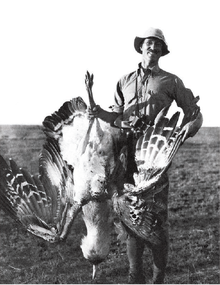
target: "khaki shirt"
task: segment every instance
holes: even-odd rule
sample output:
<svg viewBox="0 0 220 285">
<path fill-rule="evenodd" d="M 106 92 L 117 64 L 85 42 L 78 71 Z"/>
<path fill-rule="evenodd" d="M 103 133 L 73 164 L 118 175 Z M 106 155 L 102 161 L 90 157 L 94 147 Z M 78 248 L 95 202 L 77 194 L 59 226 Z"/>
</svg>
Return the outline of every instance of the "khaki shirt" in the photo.
<svg viewBox="0 0 220 285">
<path fill-rule="evenodd" d="M 195 99 L 191 90 L 186 88 L 180 78 L 157 67 L 154 67 L 150 72 L 146 81 L 143 81 L 144 76 L 144 72 L 140 62 L 138 70 L 122 77 L 117 84 L 117 88 L 115 94 L 115 103 L 113 111 L 123 115 L 122 120 L 126 121 L 131 120 L 135 115 L 139 116 L 146 115 L 149 122 L 153 122 L 158 113 L 165 107 L 171 104 L 174 99 L 178 107 L 182 108 L 184 114 L 193 109 L 193 104 L 196 107 Z"/>
</svg>

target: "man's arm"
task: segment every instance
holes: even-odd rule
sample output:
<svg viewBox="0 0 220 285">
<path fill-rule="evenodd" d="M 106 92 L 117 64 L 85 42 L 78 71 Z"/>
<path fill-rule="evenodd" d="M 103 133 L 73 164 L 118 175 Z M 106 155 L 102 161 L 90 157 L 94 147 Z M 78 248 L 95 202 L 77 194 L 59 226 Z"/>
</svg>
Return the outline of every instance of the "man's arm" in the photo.
<svg viewBox="0 0 220 285">
<path fill-rule="evenodd" d="M 184 132 L 184 135 L 182 139 L 183 143 L 187 138 L 192 137 L 196 134 L 201 127 L 203 122 L 203 117 L 201 112 L 199 110 L 199 112 L 195 119 L 191 121 L 190 121 L 183 127 L 182 132 L 183 134 Z"/>
<path fill-rule="evenodd" d="M 114 122 L 120 114 L 115 112 L 109 112 L 103 109 L 98 105 L 96 105 L 91 111 L 90 107 L 88 110 L 88 114 L 89 118 L 99 118 L 104 121 L 108 123 L 112 126 L 116 126 L 114 124 Z"/>
<path fill-rule="evenodd" d="M 195 97 L 194 96 L 191 90 L 185 87 L 182 81 L 182 80 L 177 77 L 175 79 L 174 91 L 174 98 L 176 102 L 178 107 L 179 107 L 183 110 L 184 114 L 182 125 L 183 126 L 182 133 L 184 133 L 184 135 L 182 141 L 185 141 L 187 138 L 192 137 L 196 134 L 201 127 L 203 122 L 203 117 L 200 111 L 200 107 L 196 103 L 200 100 L 199 96 Z"/>
</svg>

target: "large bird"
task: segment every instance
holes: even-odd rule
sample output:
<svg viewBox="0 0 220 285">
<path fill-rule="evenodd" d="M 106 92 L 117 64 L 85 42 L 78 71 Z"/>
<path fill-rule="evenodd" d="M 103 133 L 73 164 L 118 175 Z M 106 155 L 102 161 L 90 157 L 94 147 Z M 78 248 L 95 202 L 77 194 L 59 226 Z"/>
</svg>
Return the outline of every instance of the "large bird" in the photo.
<svg viewBox="0 0 220 285">
<path fill-rule="evenodd" d="M 117 214 L 123 225 L 146 240 L 154 237 L 154 229 L 156 219 L 165 205 L 154 202 L 154 195 L 163 189 L 161 178 L 163 174 L 169 167 L 182 142 L 182 127 L 196 118 L 198 111 L 188 116 L 180 128 L 176 128 L 179 116 L 178 112 L 169 120 L 166 116 L 168 108 L 163 109 L 156 118 L 154 126 L 147 127 L 142 136 L 138 139 L 135 153 L 138 172 L 134 174 L 135 185 L 124 183 L 125 175 L 127 168 L 127 150 L 126 146 L 119 148 L 121 133 L 118 128 L 114 128 L 99 119 L 88 119 L 87 112 L 87 106 L 81 97 L 77 97 L 63 104 L 58 111 L 45 118 L 43 122 L 43 128 L 46 135 L 46 140 L 39 158 L 39 175 L 33 176 L 23 169 L 18 167 L 14 161 L 10 160 L 9 165 L 1 155 L 0 158 L 0 205 L 2 209 L 31 233 L 50 242 L 57 242 L 66 238 L 73 222 L 79 212 L 83 210 L 83 217 L 87 230 L 87 236 L 82 239 L 81 247 L 85 258 L 92 262 L 95 276 L 96 265 L 105 259 L 109 252 L 111 243 L 112 217 L 113 211 Z M 93 75 L 86 73 L 86 86 L 89 96 L 89 104 L 92 107 L 96 106 L 92 95 Z M 161 184 L 161 187 L 154 187 Z"/>
<path fill-rule="evenodd" d="M 88 235 L 83 238 L 81 246 L 84 256 L 95 265 L 105 259 L 109 252 L 111 243 L 112 209 L 107 188 L 107 184 L 114 170 L 117 158 L 117 140 L 121 132 L 117 129 L 112 129 L 108 124 L 96 119 L 89 120 L 87 116 L 87 106 L 81 97 L 77 97 L 63 104 L 58 111 L 45 118 L 43 122 L 43 129 L 46 135 L 46 140 L 39 158 L 39 175 L 32 176 L 25 170 L 17 166 L 15 161 L 11 159 L 8 165 L 4 158 L 0 155 L 0 204 L 2 209 L 33 234 L 50 242 L 57 242 L 65 239 L 76 216 L 82 209 Z M 86 85 L 89 95 L 90 107 L 95 106 L 91 90 L 94 78 L 87 73 L 86 78 Z"/>
</svg>

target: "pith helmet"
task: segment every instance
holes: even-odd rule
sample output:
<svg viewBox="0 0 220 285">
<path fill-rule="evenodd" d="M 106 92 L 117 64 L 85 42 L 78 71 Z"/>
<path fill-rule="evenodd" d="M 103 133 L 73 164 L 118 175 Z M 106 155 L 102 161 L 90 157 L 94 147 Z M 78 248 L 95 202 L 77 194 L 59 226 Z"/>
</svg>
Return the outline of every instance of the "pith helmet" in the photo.
<svg viewBox="0 0 220 285">
<path fill-rule="evenodd" d="M 135 49 L 138 53 L 142 53 L 141 48 L 140 50 L 141 45 L 146 38 L 152 37 L 160 39 L 163 42 L 162 55 L 163 56 L 169 53 L 168 47 L 164 36 L 162 31 L 159 29 L 153 28 L 149 28 L 144 34 L 142 37 L 136 37 L 134 41 L 134 45 Z"/>
</svg>

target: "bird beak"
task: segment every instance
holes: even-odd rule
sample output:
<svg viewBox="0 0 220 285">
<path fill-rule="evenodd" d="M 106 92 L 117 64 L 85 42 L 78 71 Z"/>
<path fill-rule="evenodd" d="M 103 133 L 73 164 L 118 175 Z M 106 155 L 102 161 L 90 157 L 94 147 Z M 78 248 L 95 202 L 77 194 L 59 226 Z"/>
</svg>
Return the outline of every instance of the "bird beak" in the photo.
<svg viewBox="0 0 220 285">
<path fill-rule="evenodd" d="M 98 265 L 94 265 L 93 263 L 93 268 L 92 279 L 93 281 L 96 277 L 96 274 Z"/>
</svg>

